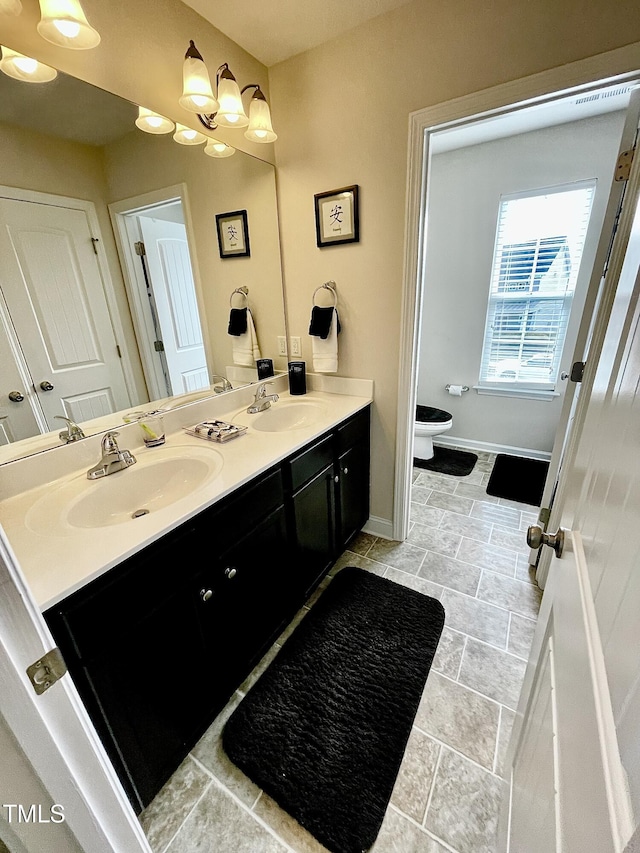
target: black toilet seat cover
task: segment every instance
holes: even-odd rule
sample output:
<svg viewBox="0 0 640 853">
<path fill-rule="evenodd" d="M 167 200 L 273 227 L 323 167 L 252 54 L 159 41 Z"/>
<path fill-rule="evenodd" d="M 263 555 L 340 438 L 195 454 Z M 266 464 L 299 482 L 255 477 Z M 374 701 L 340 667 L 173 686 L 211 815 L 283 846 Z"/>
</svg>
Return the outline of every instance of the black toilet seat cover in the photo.
<svg viewBox="0 0 640 853">
<path fill-rule="evenodd" d="M 446 422 L 452 419 L 452 415 L 447 411 L 427 406 L 417 405 L 416 408 L 416 418 L 417 422 L 426 423 L 441 423 Z"/>
</svg>

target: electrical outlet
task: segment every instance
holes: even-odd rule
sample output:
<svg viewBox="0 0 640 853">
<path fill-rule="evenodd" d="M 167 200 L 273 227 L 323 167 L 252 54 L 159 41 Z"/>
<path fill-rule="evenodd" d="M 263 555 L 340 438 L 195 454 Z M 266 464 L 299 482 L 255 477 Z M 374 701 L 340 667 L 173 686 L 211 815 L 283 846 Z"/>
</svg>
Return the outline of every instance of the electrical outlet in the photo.
<svg viewBox="0 0 640 853">
<path fill-rule="evenodd" d="M 277 340 L 278 344 L 278 355 L 283 356 L 287 355 L 286 336 L 278 336 Z"/>
<path fill-rule="evenodd" d="M 291 355 L 295 357 L 301 357 L 302 353 L 301 348 L 301 338 L 298 336 L 291 336 L 290 340 L 291 348 Z"/>
</svg>

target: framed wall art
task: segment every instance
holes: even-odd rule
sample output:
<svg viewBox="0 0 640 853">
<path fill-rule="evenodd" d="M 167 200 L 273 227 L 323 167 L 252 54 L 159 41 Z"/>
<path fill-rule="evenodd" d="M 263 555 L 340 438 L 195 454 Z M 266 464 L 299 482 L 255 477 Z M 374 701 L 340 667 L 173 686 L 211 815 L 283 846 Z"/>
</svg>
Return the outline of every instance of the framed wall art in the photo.
<svg viewBox="0 0 640 853">
<path fill-rule="evenodd" d="M 220 256 L 221 258 L 244 257 L 250 256 L 250 250 L 247 215 L 247 210 L 240 210 L 216 215 L 217 234 Z"/>
<path fill-rule="evenodd" d="M 322 247 L 359 241 L 359 228 L 358 185 L 353 185 L 336 190 L 315 194 L 315 215 L 317 246 Z"/>
</svg>

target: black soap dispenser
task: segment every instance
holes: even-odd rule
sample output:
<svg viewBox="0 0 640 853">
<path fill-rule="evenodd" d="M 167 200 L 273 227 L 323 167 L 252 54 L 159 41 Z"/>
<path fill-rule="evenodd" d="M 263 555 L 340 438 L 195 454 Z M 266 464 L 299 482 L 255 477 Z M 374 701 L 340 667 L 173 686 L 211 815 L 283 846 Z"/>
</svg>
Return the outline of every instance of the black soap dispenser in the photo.
<svg viewBox="0 0 640 853">
<path fill-rule="evenodd" d="M 289 362 L 288 368 L 289 382 L 289 390 L 291 395 L 302 395 L 306 394 L 306 370 L 304 361 L 298 361 L 294 362 Z"/>
</svg>

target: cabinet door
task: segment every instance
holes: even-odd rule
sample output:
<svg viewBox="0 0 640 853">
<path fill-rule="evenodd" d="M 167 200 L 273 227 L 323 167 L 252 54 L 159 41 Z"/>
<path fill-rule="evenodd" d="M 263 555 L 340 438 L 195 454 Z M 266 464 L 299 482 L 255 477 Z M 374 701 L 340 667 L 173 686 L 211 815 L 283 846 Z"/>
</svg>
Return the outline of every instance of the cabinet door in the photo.
<svg viewBox="0 0 640 853">
<path fill-rule="evenodd" d="M 294 562 L 292 566 L 292 585 L 302 596 L 310 591 L 318 580 L 329 568 L 335 557 L 335 500 L 334 465 L 330 464 L 323 469 L 302 488 L 293 495 L 293 509 L 296 549 Z"/>
<path fill-rule="evenodd" d="M 210 664 L 211 689 L 217 697 L 216 711 L 220 709 L 266 650 L 290 617 L 292 596 L 288 581 L 289 551 L 284 507 L 280 506 L 219 558 L 215 569 L 201 574 L 198 583 L 199 614 Z"/>
<path fill-rule="evenodd" d="M 344 548 L 348 543 L 361 529 L 368 519 L 369 513 L 369 452 L 368 443 L 363 442 L 347 450 L 338 459 L 338 506 L 339 518 L 338 527 L 339 549 Z"/>
</svg>

